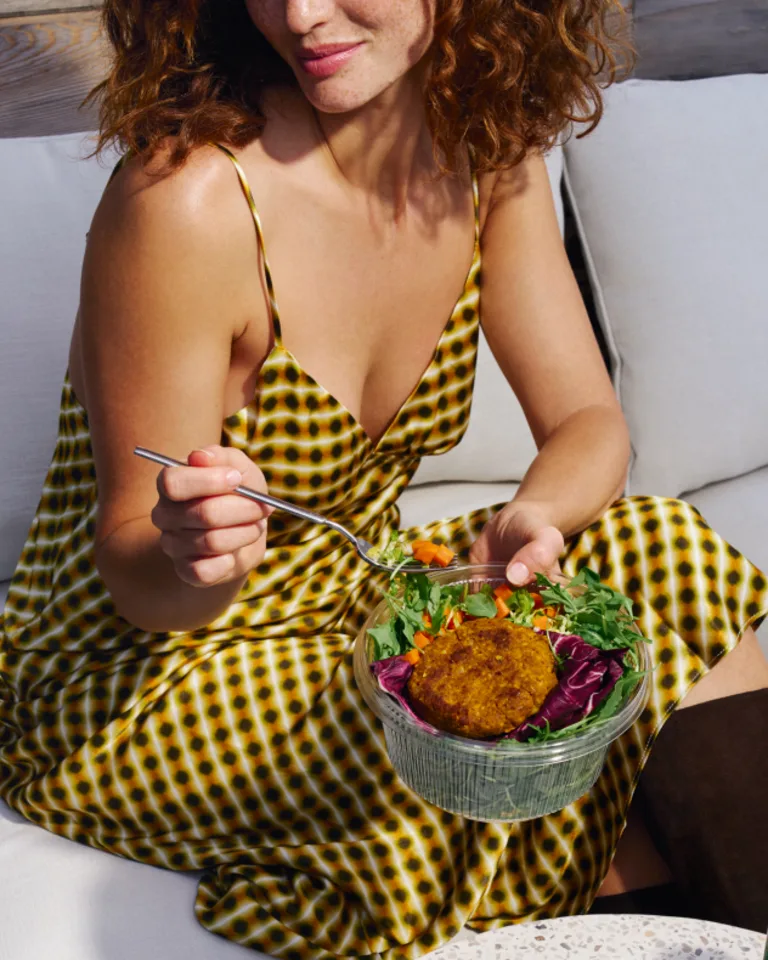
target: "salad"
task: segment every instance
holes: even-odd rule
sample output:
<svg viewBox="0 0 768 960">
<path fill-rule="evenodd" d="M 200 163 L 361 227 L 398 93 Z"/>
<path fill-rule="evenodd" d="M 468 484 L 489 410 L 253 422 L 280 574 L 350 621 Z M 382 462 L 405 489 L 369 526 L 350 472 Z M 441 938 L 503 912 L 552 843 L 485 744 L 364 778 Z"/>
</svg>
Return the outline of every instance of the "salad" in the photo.
<svg viewBox="0 0 768 960">
<path fill-rule="evenodd" d="M 372 652 L 370 667 L 380 688 L 395 698 L 417 723 L 436 729 L 420 716 L 408 688 L 414 674 L 424 670 L 440 648 L 462 637 L 471 643 L 470 637 L 501 623 L 510 636 L 509 623 L 547 640 L 554 662 L 554 676 L 548 693 L 531 715 L 493 740 L 538 743 L 570 736 L 618 713 L 643 676 L 637 645 L 646 641 L 636 629 L 631 600 L 604 583 L 586 566 L 568 583 L 558 583 L 539 573 L 532 585 L 521 587 L 438 583 L 425 572 L 392 574 L 385 595 L 391 615 L 385 623 L 368 629 Z M 433 564 L 438 554 L 446 566 L 454 556 L 450 549 L 418 540 L 410 556 L 397 535 L 381 554 L 394 565 L 412 564 L 414 559 Z M 473 661 L 470 668 L 481 678 L 487 669 L 489 679 L 498 664 Z"/>
</svg>

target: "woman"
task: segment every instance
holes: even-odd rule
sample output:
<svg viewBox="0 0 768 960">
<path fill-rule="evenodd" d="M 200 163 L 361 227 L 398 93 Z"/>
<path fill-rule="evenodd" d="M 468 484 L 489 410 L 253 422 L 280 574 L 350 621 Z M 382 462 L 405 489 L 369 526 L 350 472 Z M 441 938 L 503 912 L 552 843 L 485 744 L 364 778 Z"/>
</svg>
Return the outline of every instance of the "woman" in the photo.
<svg viewBox="0 0 768 960">
<path fill-rule="evenodd" d="M 749 627 L 766 612 L 766 580 L 683 503 L 649 498 L 621 500 L 629 449 L 625 426 L 562 249 L 541 154 L 575 113 L 599 118 L 598 63 L 607 59 L 606 0 L 521 3 L 492 0 L 218 0 L 212 4 L 108 0 L 105 14 L 116 62 L 102 91 L 104 142 L 116 138 L 131 154 L 108 186 L 91 228 L 55 456 L 4 614 L 2 794 L 16 809 L 52 831 L 133 859 L 179 870 L 206 869 L 195 908 L 202 924 L 225 937 L 287 959 L 355 956 L 418 957 L 460 930 L 588 910 L 596 895 L 643 887 L 697 883 L 687 850 L 661 829 L 667 861 L 661 861 L 639 820 L 611 866 L 637 779 L 666 716 L 685 698 L 714 758 L 723 706 L 746 724 L 765 714 L 768 670 Z M 511 504 L 405 532 L 444 540 L 474 560 L 504 560 L 512 583 L 588 564 L 632 597 L 656 662 L 654 698 L 636 726 L 615 745 L 594 790 L 557 815 L 515 825 L 474 823 L 440 812 L 404 788 L 389 765 L 380 731 L 353 684 L 350 653 L 354 636 L 377 596 L 377 581 L 335 533 L 267 512 L 230 492 L 241 482 L 331 514 L 377 544 L 398 525 L 397 500 L 423 455 L 443 453 L 460 440 L 469 412 L 479 318 L 482 259 L 482 325 L 539 444 L 539 453 Z M 670 757 L 683 766 L 691 726 L 674 717 L 648 769 L 647 818 L 653 829 L 678 822 L 689 801 L 668 795 Z M 189 465 L 160 472 L 131 455 L 137 443 L 186 459 Z M 735 786 L 727 749 L 709 792 Z M 737 897 L 755 886 L 746 843 Z M 718 862 L 715 847 L 702 845 L 695 855 Z"/>
</svg>

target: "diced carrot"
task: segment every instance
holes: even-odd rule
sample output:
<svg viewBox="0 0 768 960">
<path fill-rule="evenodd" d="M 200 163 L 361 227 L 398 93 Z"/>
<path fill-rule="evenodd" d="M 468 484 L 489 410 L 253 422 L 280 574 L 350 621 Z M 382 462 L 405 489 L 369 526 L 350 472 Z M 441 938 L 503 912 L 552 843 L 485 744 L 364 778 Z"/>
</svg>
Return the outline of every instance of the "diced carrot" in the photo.
<svg viewBox="0 0 768 960">
<path fill-rule="evenodd" d="M 503 618 L 508 616 L 510 612 L 509 608 L 504 601 L 504 600 L 497 596 L 495 596 L 494 599 L 497 611 L 496 618 Z"/>
<path fill-rule="evenodd" d="M 531 590 L 531 596 L 534 602 L 534 609 L 538 609 L 544 606 L 543 600 L 540 594 Z"/>
<path fill-rule="evenodd" d="M 430 544 L 432 542 L 425 540 L 414 540 L 411 544 L 412 551 L 414 551 Z"/>
<path fill-rule="evenodd" d="M 452 561 L 455 555 L 454 551 L 450 550 L 446 545 L 439 545 L 434 557 L 434 562 L 440 566 L 447 567 Z"/>
<path fill-rule="evenodd" d="M 408 651 L 403 657 L 408 663 L 414 666 L 418 663 L 421 657 L 421 652 L 415 648 Z"/>
<path fill-rule="evenodd" d="M 414 559 L 428 565 L 432 563 L 438 550 L 438 546 L 432 543 L 428 543 L 413 552 Z"/>
<path fill-rule="evenodd" d="M 422 621 L 425 626 L 430 627 L 432 626 L 432 621 L 431 617 L 427 611 L 425 610 L 422 615 Z"/>
<path fill-rule="evenodd" d="M 544 614 L 537 614 L 533 616 L 532 621 L 533 626 L 542 629 L 547 629 L 549 625 L 549 618 Z"/>
<path fill-rule="evenodd" d="M 546 606 L 543 611 L 546 616 L 550 618 L 554 618 L 557 614 L 555 607 L 551 606 Z"/>
<path fill-rule="evenodd" d="M 512 588 L 507 584 L 501 584 L 495 588 L 493 592 L 493 596 L 505 602 L 514 592 Z"/>
<path fill-rule="evenodd" d="M 413 642 L 421 651 L 434 640 L 433 636 L 423 631 L 419 631 L 414 634 Z"/>
</svg>

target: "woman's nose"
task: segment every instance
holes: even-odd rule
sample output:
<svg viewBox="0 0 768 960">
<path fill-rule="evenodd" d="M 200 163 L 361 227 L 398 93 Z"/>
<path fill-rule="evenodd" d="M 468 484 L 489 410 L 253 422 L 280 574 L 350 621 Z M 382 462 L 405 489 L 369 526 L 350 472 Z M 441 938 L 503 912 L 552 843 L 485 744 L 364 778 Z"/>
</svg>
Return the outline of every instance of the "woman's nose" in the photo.
<svg viewBox="0 0 768 960">
<path fill-rule="evenodd" d="M 332 17 L 336 4 L 336 0 L 286 0 L 285 10 L 287 28 L 296 35 L 307 35 L 314 29 L 329 21 Z"/>
</svg>

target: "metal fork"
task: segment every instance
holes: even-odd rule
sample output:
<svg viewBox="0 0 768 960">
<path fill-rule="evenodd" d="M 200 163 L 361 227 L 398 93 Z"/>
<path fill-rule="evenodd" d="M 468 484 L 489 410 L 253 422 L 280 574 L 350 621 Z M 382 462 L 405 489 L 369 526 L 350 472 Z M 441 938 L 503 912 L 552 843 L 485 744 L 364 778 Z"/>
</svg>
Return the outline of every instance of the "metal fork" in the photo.
<svg viewBox="0 0 768 960">
<path fill-rule="evenodd" d="M 381 562 L 371 555 L 376 549 L 370 542 L 354 535 L 343 525 L 327 517 L 265 493 L 240 485 L 231 492 L 283 511 L 310 522 L 327 526 L 335 530 L 348 540 L 355 548 L 359 556 L 370 565 L 380 571 L 390 573 L 398 572 L 413 573 L 422 572 L 431 568 L 420 564 L 393 565 Z M 133 450 L 135 455 L 167 467 L 188 466 L 187 464 L 142 447 L 137 447 Z M 452 567 L 456 565 L 455 560 L 448 566 Z M 446 569 L 444 566 L 435 569 Z"/>
</svg>

